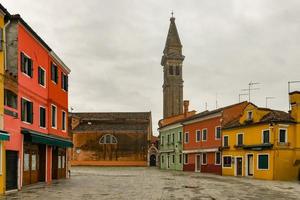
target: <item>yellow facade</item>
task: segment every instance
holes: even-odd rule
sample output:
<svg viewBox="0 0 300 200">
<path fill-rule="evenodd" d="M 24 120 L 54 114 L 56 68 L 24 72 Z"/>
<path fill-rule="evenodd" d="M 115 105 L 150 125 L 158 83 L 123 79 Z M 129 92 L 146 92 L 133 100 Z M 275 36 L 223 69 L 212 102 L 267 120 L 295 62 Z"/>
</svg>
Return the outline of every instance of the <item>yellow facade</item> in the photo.
<svg viewBox="0 0 300 200">
<path fill-rule="evenodd" d="M 249 104 L 245 109 L 239 121 L 240 126 L 234 125 L 228 128 L 225 127 L 222 132 L 224 142 L 224 137 L 228 137 L 228 147 L 223 147 L 223 162 L 231 156 L 231 166 L 223 163 L 222 172 L 223 175 L 235 176 L 239 175 L 253 177 L 258 179 L 277 180 L 298 180 L 300 170 L 299 165 L 300 158 L 299 143 L 300 138 L 296 136 L 300 134 L 298 125 L 296 123 L 297 119 L 295 116 L 293 120 L 283 120 L 281 115 L 274 115 L 273 120 L 264 120 L 265 116 L 272 112 L 271 109 L 259 108 L 252 104 Z M 269 142 L 264 142 L 263 132 L 269 132 L 269 138 Z M 242 145 L 238 145 L 238 134 L 242 134 L 243 141 Z M 248 112 L 252 112 L 252 117 L 250 120 Z M 284 132 L 281 137 L 281 143 L 280 140 L 280 132 Z M 285 112 L 284 117 L 289 116 L 289 114 Z M 297 115 L 292 110 L 292 114 Z M 299 94 L 299 101 L 300 103 L 300 92 Z M 281 111 L 273 111 L 277 113 Z"/>
<path fill-rule="evenodd" d="M 2 47 L 0 51 L 0 129 L 3 130 L 4 112 L 4 52 L 3 48 L 4 44 L 2 42 Z M 1 163 L 0 170 L 0 194 L 3 194 L 5 191 L 5 177 L 6 168 L 5 170 L 6 163 L 5 154 L 4 141 L 0 140 L 0 151 L 1 149 L 0 158 L 0 165 Z M 0 25 L 1 31 L 3 31 L 4 27 L 4 14 L 0 9 Z M 3 32 L 2 33 L 1 36 L 3 37 Z M 0 39 L 3 41 L 3 38 Z"/>
</svg>

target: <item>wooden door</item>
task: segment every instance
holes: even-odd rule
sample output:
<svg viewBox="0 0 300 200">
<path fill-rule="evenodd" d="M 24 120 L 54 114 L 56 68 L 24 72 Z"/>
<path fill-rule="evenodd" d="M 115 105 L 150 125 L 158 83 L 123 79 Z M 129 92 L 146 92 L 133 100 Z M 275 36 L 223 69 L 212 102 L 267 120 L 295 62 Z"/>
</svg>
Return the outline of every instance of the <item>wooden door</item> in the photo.
<svg viewBox="0 0 300 200">
<path fill-rule="evenodd" d="M 6 153 L 6 190 L 10 190 L 17 189 L 18 187 L 17 181 L 18 173 L 18 152 L 16 151 L 11 151 L 7 150 Z"/>
<path fill-rule="evenodd" d="M 38 145 L 30 144 L 24 144 L 23 171 L 23 185 L 26 185 L 35 183 L 39 182 L 39 149 Z"/>
<path fill-rule="evenodd" d="M 23 185 L 29 185 L 30 183 L 30 149 L 24 149 L 23 162 Z"/>
<path fill-rule="evenodd" d="M 247 169 L 248 173 L 248 176 L 253 176 L 253 169 L 254 171 L 253 166 L 253 155 L 251 154 L 250 156 L 249 154 L 247 159 L 248 159 L 247 161 L 248 165 L 247 167 L 248 171 Z"/>
<path fill-rule="evenodd" d="M 236 175 L 238 176 L 242 176 L 242 159 L 243 158 L 239 157 L 237 158 L 236 159 Z"/>
<path fill-rule="evenodd" d="M 31 184 L 36 183 L 39 181 L 39 154 L 37 149 L 33 149 L 31 150 L 31 154 L 30 169 L 31 169 L 30 172 L 31 173 L 30 176 L 30 182 Z"/>
</svg>

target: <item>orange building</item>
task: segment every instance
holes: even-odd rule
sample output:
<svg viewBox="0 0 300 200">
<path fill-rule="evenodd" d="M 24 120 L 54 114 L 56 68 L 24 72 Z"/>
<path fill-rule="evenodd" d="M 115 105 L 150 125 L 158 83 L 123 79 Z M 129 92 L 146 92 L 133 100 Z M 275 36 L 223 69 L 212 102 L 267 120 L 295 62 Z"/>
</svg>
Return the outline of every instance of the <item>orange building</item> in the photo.
<svg viewBox="0 0 300 200">
<path fill-rule="evenodd" d="M 221 161 L 221 155 L 220 148 L 222 144 L 222 139 L 221 131 L 222 125 L 233 119 L 239 117 L 242 111 L 248 103 L 246 102 L 240 103 L 210 111 L 205 111 L 188 118 L 182 122 L 183 126 L 184 139 L 183 144 L 183 151 L 184 157 L 183 170 L 188 171 L 205 172 L 212 173 L 221 174 L 222 170 Z"/>
</svg>

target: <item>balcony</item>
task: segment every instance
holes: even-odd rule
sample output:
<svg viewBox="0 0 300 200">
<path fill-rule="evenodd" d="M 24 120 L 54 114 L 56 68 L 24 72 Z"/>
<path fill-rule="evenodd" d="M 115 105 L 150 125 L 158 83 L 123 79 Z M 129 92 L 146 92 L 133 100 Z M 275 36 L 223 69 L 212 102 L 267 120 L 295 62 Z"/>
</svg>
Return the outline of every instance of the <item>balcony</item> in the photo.
<svg viewBox="0 0 300 200">
<path fill-rule="evenodd" d="M 269 143 L 264 143 L 260 144 L 248 145 L 243 145 L 242 148 L 248 150 L 252 150 L 256 151 L 255 150 L 257 151 L 267 149 L 271 149 L 273 146 L 273 144 Z"/>
</svg>

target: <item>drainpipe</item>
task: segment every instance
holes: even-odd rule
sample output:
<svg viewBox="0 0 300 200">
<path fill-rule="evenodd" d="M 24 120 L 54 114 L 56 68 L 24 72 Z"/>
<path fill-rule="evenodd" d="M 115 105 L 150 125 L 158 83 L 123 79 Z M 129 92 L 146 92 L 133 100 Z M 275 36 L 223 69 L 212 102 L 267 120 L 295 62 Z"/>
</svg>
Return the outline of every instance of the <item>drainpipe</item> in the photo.
<svg viewBox="0 0 300 200">
<path fill-rule="evenodd" d="M 6 39 L 6 29 L 9 24 L 10 24 L 10 20 L 8 20 L 8 22 L 4 25 L 3 32 L 3 40 L 4 46 L 3 44 L 4 56 L 4 70 L 8 69 L 7 68 L 7 57 L 6 44 L 7 46 Z"/>
</svg>

